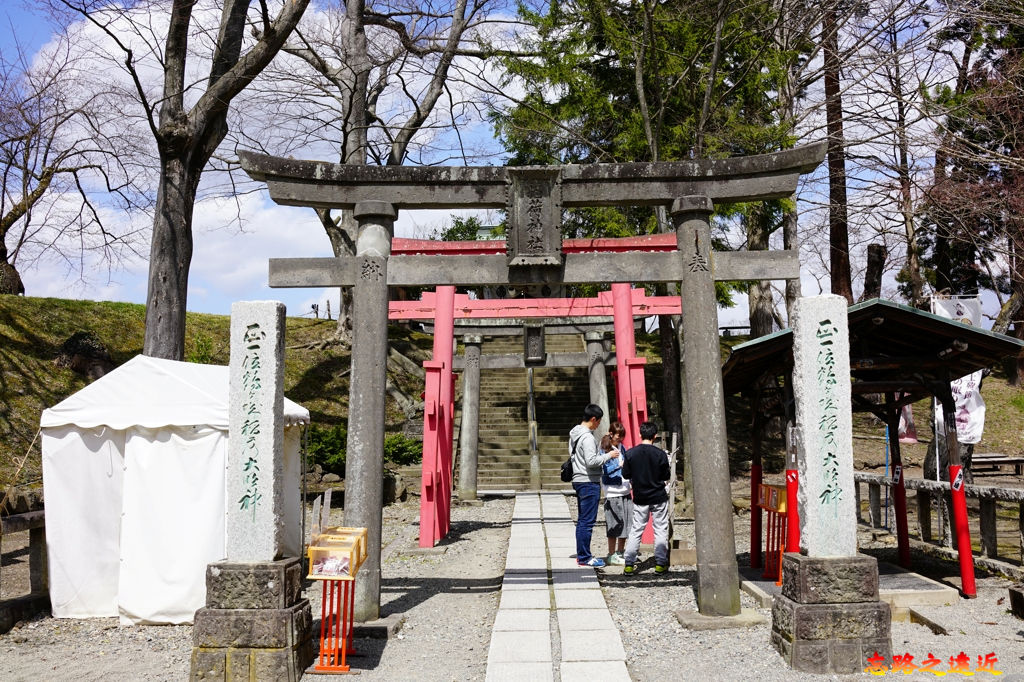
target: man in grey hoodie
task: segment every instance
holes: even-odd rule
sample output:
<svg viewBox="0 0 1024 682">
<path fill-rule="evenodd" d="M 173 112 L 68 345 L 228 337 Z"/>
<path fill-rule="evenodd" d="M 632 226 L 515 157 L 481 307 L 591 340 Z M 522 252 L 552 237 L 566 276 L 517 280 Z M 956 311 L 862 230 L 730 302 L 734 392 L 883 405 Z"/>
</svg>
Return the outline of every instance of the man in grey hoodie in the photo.
<svg viewBox="0 0 1024 682">
<path fill-rule="evenodd" d="M 578 518 L 576 527 L 577 563 L 581 566 L 604 567 L 604 560 L 593 556 L 590 549 L 593 529 L 600 503 L 602 465 L 608 460 L 620 456 L 617 448 L 606 454 L 600 454 L 593 433 L 600 423 L 604 414 L 602 408 L 595 404 L 590 404 L 584 410 L 582 421 L 569 432 L 569 448 L 573 463 L 573 475 L 572 484 L 577 496 Z"/>
</svg>

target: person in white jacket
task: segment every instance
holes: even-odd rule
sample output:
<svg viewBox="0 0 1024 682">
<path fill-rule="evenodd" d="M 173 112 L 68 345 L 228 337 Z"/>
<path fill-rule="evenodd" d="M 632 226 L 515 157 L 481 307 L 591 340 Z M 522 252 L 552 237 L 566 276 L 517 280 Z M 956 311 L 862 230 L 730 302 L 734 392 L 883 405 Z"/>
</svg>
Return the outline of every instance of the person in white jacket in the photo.
<svg viewBox="0 0 1024 682">
<path fill-rule="evenodd" d="M 603 567 L 605 563 L 603 559 L 593 556 L 590 548 L 593 529 L 600 503 L 602 467 L 605 461 L 619 456 L 618 449 L 603 455 L 599 453 L 593 432 L 599 425 L 604 415 L 602 408 L 595 404 L 590 404 L 584 409 L 583 420 L 571 430 L 569 436 L 569 449 L 573 464 L 573 475 L 572 484 L 577 496 L 578 518 L 576 527 L 577 563 L 581 566 Z"/>
</svg>

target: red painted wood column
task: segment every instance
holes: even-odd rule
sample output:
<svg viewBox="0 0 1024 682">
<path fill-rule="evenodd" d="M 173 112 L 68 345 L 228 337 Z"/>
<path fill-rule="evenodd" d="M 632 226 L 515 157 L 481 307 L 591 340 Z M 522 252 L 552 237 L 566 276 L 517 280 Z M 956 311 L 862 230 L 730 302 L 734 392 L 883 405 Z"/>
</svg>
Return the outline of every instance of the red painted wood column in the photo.
<svg viewBox="0 0 1024 682">
<path fill-rule="evenodd" d="M 636 422 L 631 407 L 633 389 L 631 383 L 633 376 L 627 363 L 635 357 L 635 348 L 634 327 L 632 311 L 632 290 L 629 283 L 613 283 L 611 287 L 613 307 L 616 361 L 615 401 L 618 420 L 622 422 L 626 430 L 625 446 L 629 448 L 639 444 L 639 422 Z"/>
<path fill-rule="evenodd" d="M 425 371 L 423 451 L 421 471 L 420 525 L 419 547 L 432 547 L 441 536 L 437 513 L 441 483 L 439 448 L 440 432 L 442 428 L 440 393 L 442 363 L 431 360 L 423 363 Z"/>
<path fill-rule="evenodd" d="M 424 424 L 419 547 L 432 547 L 449 532 L 452 485 L 452 450 L 454 403 L 453 345 L 454 337 L 454 286 L 438 286 L 436 290 L 433 359 L 423 363 L 426 373 L 424 397 Z"/>
<path fill-rule="evenodd" d="M 441 475 L 439 503 L 440 531 L 439 539 L 445 537 L 450 529 L 450 514 L 453 483 L 453 452 L 454 386 L 455 376 L 453 372 L 454 325 L 455 286 L 439 286 L 435 288 L 436 296 L 436 309 L 434 331 L 433 360 L 442 362 L 440 403 L 443 417 L 443 431 L 439 438 L 439 450 L 441 457 Z"/>
<path fill-rule="evenodd" d="M 627 448 L 637 446 L 640 442 L 639 425 L 647 419 L 646 392 L 645 388 L 644 369 L 645 359 L 636 357 L 632 301 L 633 291 L 629 283 L 613 283 L 611 287 L 613 304 L 616 359 L 616 401 L 618 417 L 626 428 L 626 438 L 623 443 Z M 649 518 L 641 540 L 642 544 L 653 544 L 654 540 L 652 520 Z"/>
</svg>

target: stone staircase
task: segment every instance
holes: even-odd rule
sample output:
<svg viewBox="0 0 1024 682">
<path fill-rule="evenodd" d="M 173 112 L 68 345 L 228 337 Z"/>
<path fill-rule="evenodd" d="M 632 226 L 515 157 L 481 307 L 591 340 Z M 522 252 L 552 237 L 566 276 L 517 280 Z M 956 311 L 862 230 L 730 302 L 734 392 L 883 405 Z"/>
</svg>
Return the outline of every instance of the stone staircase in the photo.
<svg viewBox="0 0 1024 682">
<path fill-rule="evenodd" d="M 478 491 L 530 489 L 530 449 L 527 416 L 527 369 L 481 370 L 479 459 L 478 464 Z M 537 417 L 542 489 L 562 489 L 569 486 L 559 481 L 559 469 L 567 454 L 567 432 L 579 421 L 583 407 L 590 401 L 587 368 L 539 368 L 534 369 L 534 391 Z M 582 337 L 578 335 L 548 335 L 544 338 L 547 352 L 580 352 L 584 350 Z M 522 353 L 522 338 L 498 337 L 485 340 L 482 348 L 483 354 Z"/>
</svg>

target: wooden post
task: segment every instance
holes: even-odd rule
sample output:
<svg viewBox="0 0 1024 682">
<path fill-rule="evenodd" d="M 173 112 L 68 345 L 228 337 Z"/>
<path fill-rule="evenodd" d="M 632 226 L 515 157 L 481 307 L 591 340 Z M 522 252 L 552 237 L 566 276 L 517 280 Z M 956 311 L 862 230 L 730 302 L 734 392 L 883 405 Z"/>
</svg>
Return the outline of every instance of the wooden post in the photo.
<svg viewBox="0 0 1024 682">
<path fill-rule="evenodd" d="M 881 487 L 879 483 L 872 482 L 868 484 L 869 490 L 869 503 L 870 523 L 872 528 L 882 528 L 881 513 Z"/>
<path fill-rule="evenodd" d="M 930 492 L 925 490 L 918 490 L 916 495 L 918 512 L 917 516 L 919 535 L 920 539 L 925 542 L 932 542 L 932 531 L 931 516 L 932 502 Z M 1024 510 L 1024 504 L 1021 509 Z"/>
<path fill-rule="evenodd" d="M 1018 503 L 1018 537 L 1020 549 L 1021 560 L 1024 564 L 1024 502 Z"/>
<path fill-rule="evenodd" d="M 29 529 L 29 554 L 30 590 L 32 594 L 46 594 L 48 590 L 48 564 L 45 535 L 45 526 L 40 526 Z"/>
<path fill-rule="evenodd" d="M 862 499 L 860 486 L 860 482 L 855 480 L 854 485 L 854 489 L 856 512 L 856 517 L 858 524 L 863 523 L 862 504 Z"/>
<path fill-rule="evenodd" d="M 998 553 L 998 549 L 996 523 L 996 514 L 997 504 L 995 499 L 979 499 L 980 505 L 980 534 L 981 554 L 986 557 L 995 558 Z"/>
</svg>

